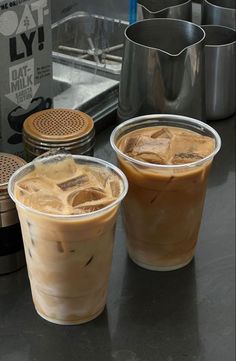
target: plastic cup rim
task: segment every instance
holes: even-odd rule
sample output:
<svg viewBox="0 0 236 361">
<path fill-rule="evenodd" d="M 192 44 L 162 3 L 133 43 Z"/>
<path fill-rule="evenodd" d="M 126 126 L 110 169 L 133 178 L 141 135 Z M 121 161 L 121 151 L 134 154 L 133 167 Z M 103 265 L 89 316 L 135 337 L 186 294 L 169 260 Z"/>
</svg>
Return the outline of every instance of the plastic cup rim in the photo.
<svg viewBox="0 0 236 361">
<path fill-rule="evenodd" d="M 25 205 L 17 199 L 12 191 L 12 184 L 17 176 L 22 172 L 28 168 L 33 165 L 34 161 L 32 161 L 23 166 L 13 173 L 9 180 L 8 185 L 8 193 L 10 197 L 15 203 L 17 206 L 35 214 L 46 217 L 56 219 L 61 219 L 74 221 L 74 220 L 100 216 L 98 215 L 102 214 L 118 205 L 123 200 L 126 195 L 128 191 L 128 181 L 124 173 L 117 167 L 111 163 L 101 159 L 95 157 L 79 155 L 71 155 L 73 158 L 82 160 L 99 164 L 97 165 L 102 165 L 112 170 L 119 176 L 123 183 L 123 190 L 119 197 L 113 202 L 107 206 L 96 211 L 80 214 L 73 215 L 53 214 L 40 211 Z M 60 156 L 60 155 L 65 156 L 65 154 L 58 154 L 42 158 L 41 162 Z"/>
<path fill-rule="evenodd" d="M 149 115 L 146 115 L 133 118 L 122 123 L 115 128 L 112 132 L 110 138 L 110 142 L 112 147 L 116 154 L 124 158 L 130 162 L 146 168 L 159 169 L 167 170 L 174 169 L 180 169 L 193 168 L 201 165 L 214 158 L 221 148 L 221 139 L 219 135 L 216 130 L 207 124 L 201 121 L 189 117 L 169 114 L 153 114 Z M 115 141 L 116 133 L 125 126 L 133 124 L 140 120 L 150 120 L 161 119 L 165 117 L 165 120 L 176 120 L 176 121 L 180 120 L 189 121 L 189 124 L 194 124 L 204 129 L 206 129 L 213 134 L 216 141 L 216 146 L 214 150 L 211 154 L 204 158 L 200 160 L 193 162 L 184 164 L 170 165 L 166 165 L 154 164 L 138 160 L 128 156 L 124 153 L 116 146 Z"/>
</svg>

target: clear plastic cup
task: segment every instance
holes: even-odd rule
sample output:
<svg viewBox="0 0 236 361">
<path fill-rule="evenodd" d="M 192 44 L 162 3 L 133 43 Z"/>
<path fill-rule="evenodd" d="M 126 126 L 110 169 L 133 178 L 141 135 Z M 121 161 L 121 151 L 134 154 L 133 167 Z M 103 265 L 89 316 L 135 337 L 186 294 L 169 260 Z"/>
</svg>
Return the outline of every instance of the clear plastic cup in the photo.
<svg viewBox="0 0 236 361">
<path fill-rule="evenodd" d="M 47 214 L 28 207 L 21 203 L 14 195 L 14 185 L 34 168 L 34 161 L 17 170 L 10 179 L 8 191 L 11 197 L 16 204 L 21 226 L 28 271 L 33 300 L 37 313 L 45 319 L 53 323 L 67 325 L 84 323 L 97 317 L 103 310 L 106 303 L 108 282 L 111 268 L 115 226 L 119 207 L 121 202 L 127 193 L 128 185 L 126 177 L 118 168 L 107 162 L 96 158 L 74 155 L 73 159 L 81 164 L 95 165 L 96 167 L 107 168 L 116 174 L 122 182 L 123 188 L 118 198 L 112 203 L 104 208 L 90 213 L 77 215 L 69 215 Z M 45 162 L 55 161 L 57 155 L 37 160 L 37 162 Z"/>
<path fill-rule="evenodd" d="M 131 259 L 141 267 L 152 270 L 165 271 L 178 269 L 188 264 L 193 258 L 201 221 L 207 185 L 209 171 L 214 157 L 221 147 L 221 140 L 217 132 L 210 126 L 200 121 L 187 117 L 172 115 L 148 115 L 135 118 L 124 122 L 114 129 L 111 135 L 111 144 L 117 156 L 120 169 L 126 174 L 129 184 L 129 190 L 123 205 L 123 219 L 126 233 L 128 253 Z M 137 129 L 155 126 L 168 126 L 186 129 L 211 137 L 215 139 L 215 148 L 212 154 L 200 160 L 193 163 L 177 165 L 165 165 L 153 164 L 131 158 L 125 154 L 118 148 L 117 143 L 122 136 Z"/>
</svg>

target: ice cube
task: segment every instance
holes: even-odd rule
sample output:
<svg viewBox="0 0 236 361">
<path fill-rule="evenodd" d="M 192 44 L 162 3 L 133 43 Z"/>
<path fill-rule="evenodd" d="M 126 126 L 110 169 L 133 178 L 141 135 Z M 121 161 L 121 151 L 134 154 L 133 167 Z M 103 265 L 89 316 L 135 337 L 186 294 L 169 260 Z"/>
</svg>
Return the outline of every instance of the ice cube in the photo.
<svg viewBox="0 0 236 361">
<path fill-rule="evenodd" d="M 138 136 L 134 137 L 126 138 L 123 144 L 123 152 L 129 154 L 127 153 L 132 153 L 134 148 L 137 144 L 139 140 L 139 138 L 141 137 Z"/>
<path fill-rule="evenodd" d="M 171 131 L 167 128 L 160 128 L 151 135 L 151 138 L 165 138 L 170 139 L 172 138 L 172 134 Z"/>
<path fill-rule="evenodd" d="M 147 136 L 142 136 L 137 143 L 133 149 L 132 154 L 135 158 L 148 162 L 152 163 L 163 164 L 167 164 L 169 157 L 170 143 L 170 139 L 166 138 L 157 138 L 153 139 Z"/>
<path fill-rule="evenodd" d="M 116 180 L 114 179 L 109 182 L 109 184 L 110 188 L 112 197 L 116 198 L 120 196 L 121 190 L 120 183 L 118 179 Z"/>
<path fill-rule="evenodd" d="M 113 202 L 115 200 L 113 199 L 107 198 L 102 200 L 90 202 L 85 203 L 76 207 L 74 207 L 74 214 L 80 214 L 93 212 L 101 209 L 107 206 Z"/>
<path fill-rule="evenodd" d="M 89 167 L 88 172 L 88 173 L 90 176 L 90 180 L 93 185 L 95 185 L 100 188 L 103 189 L 106 187 L 107 182 L 111 175 L 111 174 L 110 170 L 103 169 L 99 167 Z"/>
<path fill-rule="evenodd" d="M 184 133 L 175 136 L 172 142 L 171 149 L 172 155 L 171 164 L 178 164 L 191 163 L 199 160 L 204 158 L 212 153 L 215 147 L 215 143 L 214 139 L 210 138 L 211 137 L 195 134 L 188 134 Z"/>
<path fill-rule="evenodd" d="M 196 153 L 186 152 L 184 153 L 176 153 L 172 159 L 172 161 L 171 159 L 172 164 L 182 164 L 191 163 L 202 159 L 205 158 Z"/>
<path fill-rule="evenodd" d="M 36 241 L 37 237 L 35 233 L 36 233 L 35 230 L 35 229 L 32 224 L 28 221 L 27 222 L 29 232 L 32 245 L 33 246 L 37 245 L 36 244 Z"/>
<path fill-rule="evenodd" d="M 64 157 L 53 158 L 53 161 L 47 161 L 44 163 L 35 161 L 35 169 L 36 173 L 40 176 L 44 175 L 43 176 L 53 180 L 61 181 L 69 179 L 75 176 L 77 169 L 76 164 L 73 158 L 69 156 L 62 156 Z"/>
<path fill-rule="evenodd" d="M 144 154 L 140 154 L 137 158 L 142 161 L 149 163 L 156 164 L 164 165 L 167 164 L 167 163 L 164 158 L 163 159 L 160 155 L 153 153 L 142 153 Z"/>
<path fill-rule="evenodd" d="M 34 177 L 32 178 L 28 178 L 22 181 L 18 181 L 15 186 L 17 191 L 22 191 L 23 193 L 30 194 L 37 192 L 43 189 L 47 189 L 50 190 L 52 186 L 52 184 L 48 181 L 38 177 Z"/>
<path fill-rule="evenodd" d="M 83 174 L 73 178 L 69 179 L 64 182 L 60 183 L 57 184 L 59 188 L 63 190 L 63 191 L 67 191 L 71 189 L 71 188 L 84 186 L 85 185 L 88 183 L 89 183 L 89 179 L 87 175 Z"/>
<path fill-rule="evenodd" d="M 32 194 L 27 197 L 24 198 L 23 203 L 27 206 L 36 210 L 47 213 L 54 214 L 64 214 L 65 212 L 65 208 L 63 203 L 61 199 L 55 195 L 50 193 L 47 193 L 43 191 L 38 191 L 40 192 L 34 193 Z"/>
<path fill-rule="evenodd" d="M 90 187 L 92 188 L 88 188 L 74 192 L 73 193 L 69 195 L 68 200 L 69 205 L 73 206 L 71 207 L 76 207 L 84 203 L 99 200 L 106 197 L 106 193 L 102 190 L 98 188 Z"/>
</svg>

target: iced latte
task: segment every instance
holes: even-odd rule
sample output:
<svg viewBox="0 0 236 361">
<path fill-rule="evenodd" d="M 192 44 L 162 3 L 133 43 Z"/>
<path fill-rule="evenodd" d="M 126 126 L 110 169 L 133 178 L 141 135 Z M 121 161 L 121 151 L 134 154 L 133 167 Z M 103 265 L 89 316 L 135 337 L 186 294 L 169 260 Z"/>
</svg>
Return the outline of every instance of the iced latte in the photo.
<svg viewBox="0 0 236 361">
<path fill-rule="evenodd" d="M 31 163 L 13 175 L 9 187 L 9 191 L 16 203 L 22 230 L 27 264 L 33 299 L 37 312 L 46 319 L 52 322 L 60 324 L 74 324 L 86 322 L 98 316 L 104 309 L 106 302 L 108 281 L 111 267 L 114 233 L 118 207 L 127 190 L 127 182 L 123 174 L 115 167 L 107 163 L 94 158 L 79 156 L 54 156 Z"/>
<path fill-rule="evenodd" d="M 207 180 L 213 157 L 220 148 L 220 138 L 214 130 L 203 123 L 179 116 L 179 122 L 175 121 L 177 117 L 171 116 L 151 116 L 146 120 L 141 117 L 124 123 L 117 127 L 111 136 L 111 143 L 117 154 L 120 167 L 127 177 L 129 182 L 129 191 L 124 203 L 123 218 L 126 231 L 128 252 L 132 260 L 142 267 L 153 270 L 171 270 L 183 267 L 192 260 L 194 253 L 199 231 L 207 185 Z"/>
</svg>

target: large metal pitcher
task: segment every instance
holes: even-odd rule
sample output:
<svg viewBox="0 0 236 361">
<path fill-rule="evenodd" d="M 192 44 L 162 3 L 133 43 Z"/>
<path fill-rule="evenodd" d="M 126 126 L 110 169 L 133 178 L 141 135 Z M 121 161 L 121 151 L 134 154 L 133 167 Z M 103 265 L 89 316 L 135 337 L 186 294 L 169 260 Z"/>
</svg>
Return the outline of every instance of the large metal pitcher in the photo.
<svg viewBox="0 0 236 361">
<path fill-rule="evenodd" d="M 125 32 L 125 44 L 120 86 L 118 117 L 119 121 L 121 121 L 141 115 L 155 113 L 160 113 L 184 115 L 199 119 L 205 119 L 204 60 L 204 43 L 205 33 L 201 27 L 186 21 L 170 19 L 151 19 L 138 22 L 128 27 Z"/>
<path fill-rule="evenodd" d="M 172 18 L 186 20 L 191 21 L 192 17 L 192 0 L 138 0 L 138 9 L 139 19 L 160 18 Z"/>
<path fill-rule="evenodd" d="M 203 13 L 202 24 L 211 25 L 219 25 L 232 28 L 232 29 L 236 30 L 236 1 L 234 0 L 203 0 L 202 5 L 203 3 Z"/>
<path fill-rule="evenodd" d="M 205 82 L 206 86 L 205 90 L 206 98 L 206 120 L 212 120 L 223 119 L 228 117 L 235 113 L 236 109 L 236 32 L 234 29 L 215 25 L 206 25 L 202 27 L 206 33 L 205 46 Z"/>
</svg>

